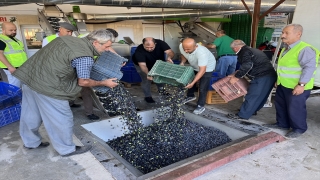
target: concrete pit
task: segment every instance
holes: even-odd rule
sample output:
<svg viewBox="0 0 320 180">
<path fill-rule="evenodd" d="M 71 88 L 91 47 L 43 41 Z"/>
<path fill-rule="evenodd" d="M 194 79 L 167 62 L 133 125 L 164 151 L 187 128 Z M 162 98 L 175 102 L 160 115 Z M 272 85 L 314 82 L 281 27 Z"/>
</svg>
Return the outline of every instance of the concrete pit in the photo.
<svg viewBox="0 0 320 180">
<path fill-rule="evenodd" d="M 137 179 L 160 178 L 161 180 L 161 175 L 166 174 L 187 166 L 192 162 L 204 160 L 209 156 L 216 155 L 222 152 L 228 148 L 250 139 L 256 137 L 256 136 L 240 130 L 233 128 L 222 123 L 216 122 L 206 118 L 187 112 L 185 113 L 185 118 L 190 121 L 195 122 L 201 125 L 208 127 L 212 127 L 217 129 L 223 132 L 229 136 L 231 140 L 231 142 L 225 144 L 206 151 L 185 159 L 166 166 L 148 173 L 144 173 L 135 167 L 122 157 L 113 149 L 109 146 L 106 142 L 128 134 L 128 128 L 120 116 L 115 117 L 97 122 L 82 125 L 85 129 L 100 139 L 107 151 L 120 161 Z M 152 110 L 142 111 L 138 113 L 142 118 L 142 122 L 145 127 L 152 125 L 157 119 L 157 111 L 158 109 Z M 281 138 L 276 135 L 270 135 L 274 138 L 274 136 L 280 140 Z M 259 145 L 259 142 L 254 143 Z M 236 151 L 242 148 L 237 148 Z M 183 175 L 183 172 L 178 174 Z M 231 154 L 235 152 L 230 152 Z"/>
</svg>

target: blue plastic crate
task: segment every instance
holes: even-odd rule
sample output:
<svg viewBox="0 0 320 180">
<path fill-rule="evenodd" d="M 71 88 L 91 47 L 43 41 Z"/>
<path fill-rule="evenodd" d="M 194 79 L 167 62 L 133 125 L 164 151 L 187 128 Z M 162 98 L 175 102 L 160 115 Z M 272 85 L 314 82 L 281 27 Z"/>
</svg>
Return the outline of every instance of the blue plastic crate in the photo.
<svg viewBox="0 0 320 180">
<path fill-rule="evenodd" d="M 4 109 L 0 111 L 0 127 L 2 127 L 9 124 L 17 121 L 20 120 L 21 111 L 21 107 L 20 104 L 17 104 L 17 105 L 7 108 Z"/>
<path fill-rule="evenodd" d="M 175 64 L 179 64 L 178 65 L 180 64 L 180 60 L 173 60 L 174 65 Z"/>
<path fill-rule="evenodd" d="M 19 103 L 21 103 L 22 97 L 22 92 L 20 88 L 10 84 L 4 82 L 0 82 L 0 110 L 5 109 L 5 108 L 13 106 Z"/>
<path fill-rule="evenodd" d="M 140 76 L 136 70 L 134 66 L 130 66 L 128 67 L 123 67 L 123 69 L 121 70 L 123 74 L 123 78 L 122 76 L 121 81 L 129 83 L 137 83 L 142 82 L 142 80 Z"/>
<path fill-rule="evenodd" d="M 212 84 L 213 84 L 222 78 L 220 77 L 211 77 L 208 89 L 210 90 L 214 90 L 212 86 Z"/>
<path fill-rule="evenodd" d="M 105 51 L 107 52 L 102 53 L 93 65 L 90 74 L 90 78 L 97 81 L 101 81 L 106 79 L 113 78 L 121 79 L 123 74 L 120 70 L 122 67 L 123 63 L 128 61 L 127 59 L 109 51 Z M 92 88 L 96 91 L 103 93 L 107 92 L 111 88 L 104 86 L 96 86 Z"/>
<path fill-rule="evenodd" d="M 213 72 L 212 75 L 212 77 L 221 77 L 221 75 L 217 72 Z"/>
<path fill-rule="evenodd" d="M 133 63 L 132 59 L 133 55 L 135 52 L 137 48 L 138 47 L 131 47 L 130 54 L 130 59 L 128 63 L 131 64 L 129 63 Z"/>
</svg>

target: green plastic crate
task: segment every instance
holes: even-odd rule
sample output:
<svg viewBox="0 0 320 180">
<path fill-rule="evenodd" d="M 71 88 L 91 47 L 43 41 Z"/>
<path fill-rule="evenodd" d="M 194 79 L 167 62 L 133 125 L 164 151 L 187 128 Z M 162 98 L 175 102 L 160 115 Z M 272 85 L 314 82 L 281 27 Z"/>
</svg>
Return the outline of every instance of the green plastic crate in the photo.
<svg viewBox="0 0 320 180">
<path fill-rule="evenodd" d="M 185 86 L 189 83 L 194 79 L 194 71 L 192 67 L 188 66 L 183 66 L 169 63 L 159 60 L 157 60 L 153 67 L 149 72 L 148 75 L 153 77 L 153 81 L 156 83 L 162 83 L 169 84 L 175 86 Z"/>
</svg>

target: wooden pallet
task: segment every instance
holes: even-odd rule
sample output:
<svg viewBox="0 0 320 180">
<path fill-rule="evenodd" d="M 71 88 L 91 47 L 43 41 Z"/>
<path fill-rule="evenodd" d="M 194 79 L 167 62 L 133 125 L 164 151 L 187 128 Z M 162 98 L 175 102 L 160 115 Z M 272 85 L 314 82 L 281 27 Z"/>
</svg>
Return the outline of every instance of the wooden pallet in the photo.
<svg viewBox="0 0 320 180">
<path fill-rule="evenodd" d="M 130 88 L 132 85 L 136 85 L 140 86 L 141 84 L 141 82 L 135 83 L 130 83 L 121 81 L 121 83 L 123 83 L 126 88 Z"/>
<path fill-rule="evenodd" d="M 227 103 L 215 90 L 211 90 L 209 91 L 208 92 L 206 98 L 206 104 L 223 104 Z"/>
</svg>

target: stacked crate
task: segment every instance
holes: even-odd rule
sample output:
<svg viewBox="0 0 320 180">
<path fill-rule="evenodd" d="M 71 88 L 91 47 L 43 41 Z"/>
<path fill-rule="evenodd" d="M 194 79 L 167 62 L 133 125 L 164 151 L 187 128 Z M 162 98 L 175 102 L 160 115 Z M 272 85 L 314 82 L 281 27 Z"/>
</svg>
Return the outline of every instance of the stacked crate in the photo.
<svg viewBox="0 0 320 180">
<path fill-rule="evenodd" d="M 21 89 L 17 87 L 4 82 L 0 82 L 0 127 L 2 127 L 9 124 L 17 121 L 20 120 L 21 109 L 21 105 L 20 105 L 22 98 L 22 94 Z"/>
<path fill-rule="evenodd" d="M 105 51 L 99 57 L 93 65 L 90 74 L 90 78 L 97 81 L 100 81 L 111 78 L 115 78 L 119 80 L 123 77 L 123 73 L 120 71 L 121 67 L 124 63 L 128 61 L 129 60 L 119 55 L 109 51 Z M 111 88 L 104 86 L 96 86 L 92 89 L 101 93 L 106 93 Z"/>
<path fill-rule="evenodd" d="M 135 51 L 137 47 L 131 47 L 131 55 L 130 60 L 126 65 L 121 68 L 121 72 L 123 73 L 123 76 L 120 81 L 131 84 L 134 83 L 140 83 L 142 80 L 140 76 L 136 70 L 136 69 L 132 60 L 132 57 L 135 52 Z"/>
<path fill-rule="evenodd" d="M 212 75 L 208 89 L 210 90 L 207 93 L 206 100 L 206 104 L 219 104 L 228 103 L 222 98 L 221 97 L 213 88 L 212 85 L 213 84 L 222 78 L 218 72 L 213 72 Z"/>
</svg>

